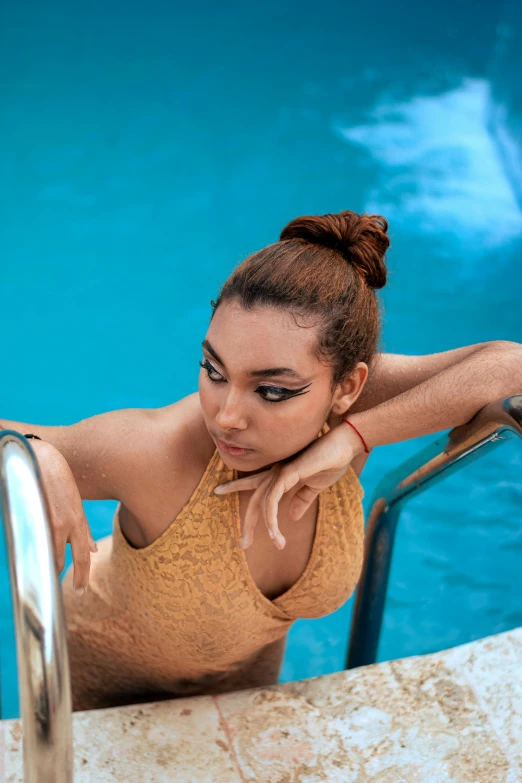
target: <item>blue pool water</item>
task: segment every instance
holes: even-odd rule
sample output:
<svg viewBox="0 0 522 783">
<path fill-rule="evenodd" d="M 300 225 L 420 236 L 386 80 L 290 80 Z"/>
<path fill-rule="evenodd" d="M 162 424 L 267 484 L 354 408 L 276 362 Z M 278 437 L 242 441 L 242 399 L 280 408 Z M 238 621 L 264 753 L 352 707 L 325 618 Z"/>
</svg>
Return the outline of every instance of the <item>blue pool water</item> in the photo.
<svg viewBox="0 0 522 783">
<path fill-rule="evenodd" d="M 522 340 L 518 278 L 521 272 L 522 216 L 509 175 L 487 122 L 498 37 L 507 39 L 519 20 L 512 5 L 439 2 L 435 18 L 429 5 L 407 2 L 360 4 L 303 2 L 291 4 L 196 3 L 190 6 L 153 0 L 147 4 L 96 0 L 81 7 L 63 2 L 18 0 L 3 9 L 0 37 L 3 118 L 0 129 L 0 162 L 3 370 L 0 417 L 44 424 L 67 424 L 111 408 L 164 406 L 196 389 L 200 345 L 219 286 L 244 256 L 276 240 L 282 227 L 296 215 L 350 210 L 382 212 L 390 221 L 389 283 L 383 294 L 385 313 L 382 350 L 421 355 L 492 339 Z M 392 568 L 379 660 L 434 651 L 522 625 L 521 447 L 513 440 L 411 502 L 403 514 Z M 353 599 L 333 615 L 318 621 L 299 621 L 291 628 L 282 681 L 332 672 L 343 667 Z M 4 552 L 1 580 L 2 717 L 18 716 L 13 627 Z M 376 449 L 363 472 L 366 512 L 376 482 L 386 472 L 436 436 Z M 86 502 L 85 506 L 95 538 L 110 534 L 115 502 Z"/>
</svg>

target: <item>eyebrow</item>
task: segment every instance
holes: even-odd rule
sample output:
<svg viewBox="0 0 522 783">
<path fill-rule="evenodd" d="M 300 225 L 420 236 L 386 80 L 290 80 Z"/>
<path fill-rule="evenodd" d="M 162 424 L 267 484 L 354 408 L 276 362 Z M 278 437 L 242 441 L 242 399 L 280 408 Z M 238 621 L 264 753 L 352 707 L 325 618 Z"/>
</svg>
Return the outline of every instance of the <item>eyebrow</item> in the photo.
<svg viewBox="0 0 522 783">
<path fill-rule="evenodd" d="M 285 375 L 300 381 L 307 380 L 295 370 L 291 368 L 283 367 L 276 367 L 274 368 L 267 368 L 259 370 L 253 370 L 248 372 L 248 376 L 255 378 L 260 377 L 262 378 Z M 206 349 L 223 367 L 226 371 L 226 365 L 206 338 L 202 343 L 202 347 Z"/>
</svg>

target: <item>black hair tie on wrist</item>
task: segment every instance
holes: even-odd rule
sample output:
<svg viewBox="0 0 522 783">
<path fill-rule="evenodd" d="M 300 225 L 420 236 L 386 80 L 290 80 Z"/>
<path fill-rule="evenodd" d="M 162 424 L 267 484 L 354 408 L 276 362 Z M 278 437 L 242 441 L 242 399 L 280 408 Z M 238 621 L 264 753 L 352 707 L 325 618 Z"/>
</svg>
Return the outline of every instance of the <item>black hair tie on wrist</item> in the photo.
<svg viewBox="0 0 522 783">
<path fill-rule="evenodd" d="M 42 439 L 38 436 L 33 434 L 26 434 L 23 436 L 31 440 L 31 438 L 40 440 Z"/>
</svg>

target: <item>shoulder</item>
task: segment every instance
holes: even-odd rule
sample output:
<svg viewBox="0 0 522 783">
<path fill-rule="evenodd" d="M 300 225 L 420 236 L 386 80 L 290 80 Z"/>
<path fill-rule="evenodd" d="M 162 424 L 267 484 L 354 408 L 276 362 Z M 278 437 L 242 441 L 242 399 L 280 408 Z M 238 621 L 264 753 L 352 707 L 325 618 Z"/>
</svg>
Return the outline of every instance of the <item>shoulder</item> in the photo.
<svg viewBox="0 0 522 783">
<path fill-rule="evenodd" d="M 150 445 L 143 453 L 148 455 L 148 462 L 141 460 L 130 473 L 132 480 L 128 484 L 126 496 L 120 500 L 146 526 L 161 527 L 165 519 L 174 518 L 179 510 L 190 497 L 198 483 L 215 451 L 215 445 L 206 427 L 199 402 L 199 393 L 195 392 L 170 405 L 149 411 L 148 419 L 149 429 L 147 436 Z"/>
<path fill-rule="evenodd" d="M 163 432 L 165 439 L 165 445 L 172 460 L 189 460 L 207 464 L 215 450 L 215 445 L 207 429 L 202 412 L 199 397 L 199 392 L 195 392 L 172 404 L 155 410 L 155 415 L 158 428 Z"/>
</svg>

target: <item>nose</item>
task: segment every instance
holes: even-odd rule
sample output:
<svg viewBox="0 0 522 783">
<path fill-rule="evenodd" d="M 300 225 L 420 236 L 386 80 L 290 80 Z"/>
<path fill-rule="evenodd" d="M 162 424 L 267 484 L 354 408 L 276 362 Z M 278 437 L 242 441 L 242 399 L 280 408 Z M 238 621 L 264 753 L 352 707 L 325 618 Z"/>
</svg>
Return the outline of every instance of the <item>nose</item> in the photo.
<svg viewBox="0 0 522 783">
<path fill-rule="evenodd" d="M 223 432 L 233 429 L 244 430 L 247 425 L 240 394 L 230 389 L 224 397 L 218 413 L 216 417 L 216 423 Z"/>
</svg>

